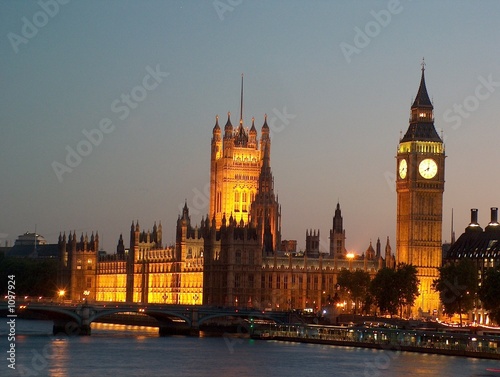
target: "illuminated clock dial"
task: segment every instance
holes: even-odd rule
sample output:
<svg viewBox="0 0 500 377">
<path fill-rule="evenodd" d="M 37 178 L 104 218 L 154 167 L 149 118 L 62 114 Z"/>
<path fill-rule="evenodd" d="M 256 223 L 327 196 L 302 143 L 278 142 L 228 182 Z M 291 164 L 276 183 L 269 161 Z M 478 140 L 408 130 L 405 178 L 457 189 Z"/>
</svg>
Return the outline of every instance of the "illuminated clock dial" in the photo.
<svg viewBox="0 0 500 377">
<path fill-rule="evenodd" d="M 399 170 L 398 168 L 400 178 L 403 179 L 406 177 L 407 173 L 407 161 L 404 159 L 402 159 L 399 164 Z"/>
<path fill-rule="evenodd" d="M 437 173 L 438 169 L 438 167 L 435 161 L 431 159 L 425 159 L 420 162 L 419 167 L 419 172 L 422 177 L 426 179 L 430 179 L 434 177 Z"/>
</svg>

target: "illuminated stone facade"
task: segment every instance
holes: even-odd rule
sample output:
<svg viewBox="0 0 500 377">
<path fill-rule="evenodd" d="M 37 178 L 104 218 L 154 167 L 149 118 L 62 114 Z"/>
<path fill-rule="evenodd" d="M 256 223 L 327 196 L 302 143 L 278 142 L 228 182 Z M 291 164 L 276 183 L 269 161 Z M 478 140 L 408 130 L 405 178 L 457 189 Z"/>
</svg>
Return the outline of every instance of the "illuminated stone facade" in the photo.
<svg viewBox="0 0 500 377">
<path fill-rule="evenodd" d="M 89 243 L 85 243 L 82 235 L 82 241 L 77 243 L 75 235 L 70 233 L 67 243 L 65 235 L 60 237 L 59 242 L 62 257 L 61 264 L 61 287 L 69 288 L 67 297 L 73 300 L 91 300 L 111 302 L 129 302 L 183 304 L 200 304 L 203 299 L 203 259 L 204 239 L 199 231 L 191 227 L 187 207 L 185 207 L 182 217 L 179 217 L 177 225 L 177 239 L 175 247 L 162 247 L 161 223 L 158 227 L 154 224 L 152 232 L 140 231 L 138 222 L 132 224 L 130 232 L 130 247 L 126 249 L 121 234 L 118 242 L 116 254 L 98 256 L 98 237 Z"/>
<path fill-rule="evenodd" d="M 64 298 L 68 298 L 74 300 L 82 300 L 86 298 L 95 298 L 96 293 L 97 265 L 97 258 L 99 247 L 99 236 L 92 234 L 89 240 L 87 235 L 82 234 L 78 242 L 77 237 L 75 232 L 70 232 L 67 240 L 65 234 L 59 236 L 58 246 L 59 246 L 60 265 L 59 274 L 60 291 L 64 291 Z"/>
<path fill-rule="evenodd" d="M 438 293 L 431 288 L 433 282 L 438 276 L 438 270 L 442 262 L 442 215 L 445 172 L 445 154 L 443 142 L 437 133 L 434 126 L 433 106 L 429 98 L 425 83 L 423 66 L 420 85 L 417 96 L 411 108 L 411 114 L 409 127 L 406 133 L 399 143 L 397 155 L 396 187 L 397 195 L 397 222 L 396 259 L 397 263 L 411 264 L 417 267 L 419 282 L 419 295 L 412 310 L 413 315 L 438 314 L 440 306 Z"/>
<path fill-rule="evenodd" d="M 274 184 L 270 166 L 271 141 L 269 135 L 269 129 L 266 115 L 261 131 L 261 138 L 259 143 L 253 117 L 251 129 L 247 131 L 243 126 L 243 122 L 241 118 L 237 129 L 233 128 L 229 113 L 224 129 L 224 135 L 222 135 L 217 116 L 213 132 L 211 146 L 210 193 L 210 202 L 209 215 L 215 219 L 215 225 L 217 229 L 221 227 L 224 218 L 228 219 L 230 215 L 238 225 L 241 221 L 245 224 L 251 223 L 258 228 L 258 236 L 268 252 L 278 250 L 281 243 L 281 217 L 280 208 L 274 193 Z"/>
</svg>

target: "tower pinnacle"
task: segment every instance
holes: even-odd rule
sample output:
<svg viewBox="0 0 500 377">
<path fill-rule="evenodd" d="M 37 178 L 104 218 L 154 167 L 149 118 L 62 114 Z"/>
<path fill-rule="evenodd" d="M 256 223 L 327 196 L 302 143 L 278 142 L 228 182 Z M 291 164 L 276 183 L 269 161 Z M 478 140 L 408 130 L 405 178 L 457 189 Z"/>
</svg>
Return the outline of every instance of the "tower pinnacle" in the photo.
<svg viewBox="0 0 500 377">
<path fill-rule="evenodd" d="M 435 129 L 434 124 L 433 106 L 427 91 L 425 81 L 425 62 L 422 62 L 421 77 L 419 88 L 416 96 L 411 108 L 410 124 L 408 129 L 404 136 L 399 142 L 416 141 L 421 141 L 442 142 L 442 140 Z"/>
<path fill-rule="evenodd" d="M 243 72 L 241 75 L 241 88 L 240 105 L 240 125 L 244 124 L 243 123 Z"/>
<path fill-rule="evenodd" d="M 414 108 L 428 108 L 433 109 L 433 106 L 428 94 L 425 83 L 425 66 L 426 64 L 423 58 L 421 65 L 421 72 L 422 70 L 420 85 L 418 90 L 417 95 L 412 106 L 412 110 Z"/>
</svg>

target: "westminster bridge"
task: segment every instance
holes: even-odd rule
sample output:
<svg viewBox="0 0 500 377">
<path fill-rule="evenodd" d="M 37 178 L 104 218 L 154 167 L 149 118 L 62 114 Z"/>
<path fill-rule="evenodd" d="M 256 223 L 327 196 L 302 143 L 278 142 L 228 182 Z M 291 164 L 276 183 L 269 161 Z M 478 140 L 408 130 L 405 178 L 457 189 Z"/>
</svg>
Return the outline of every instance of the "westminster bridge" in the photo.
<svg viewBox="0 0 500 377">
<path fill-rule="evenodd" d="M 93 303 L 83 302 L 43 302 L 38 301 L 30 302 L 16 302 L 15 310 L 17 318 L 37 318 L 50 320 L 54 321 L 53 334 L 64 333 L 70 335 L 91 335 L 91 323 L 116 314 L 145 315 L 156 319 L 160 336 L 176 334 L 184 334 L 197 335 L 202 325 L 218 319 L 238 318 L 247 319 L 249 323 L 255 320 L 271 322 L 277 324 L 283 324 L 290 323 L 291 312 L 261 311 L 249 308 L 234 308 L 194 305 L 175 305 L 124 303 L 103 303 L 97 302 Z M 0 302 L 0 316 L 7 316 L 9 307 L 7 302 Z"/>
</svg>

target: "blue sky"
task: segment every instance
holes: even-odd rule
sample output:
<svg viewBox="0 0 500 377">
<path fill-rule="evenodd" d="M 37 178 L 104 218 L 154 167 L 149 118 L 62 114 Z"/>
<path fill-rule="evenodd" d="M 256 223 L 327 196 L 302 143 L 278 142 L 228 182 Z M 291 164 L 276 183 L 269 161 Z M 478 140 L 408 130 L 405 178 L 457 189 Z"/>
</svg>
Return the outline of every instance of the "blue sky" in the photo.
<svg viewBox="0 0 500 377">
<path fill-rule="evenodd" d="M 247 126 L 254 115 L 259 132 L 265 113 L 274 121 L 271 162 L 282 211 L 283 239 L 296 239 L 303 248 L 306 229 L 320 229 L 325 251 L 335 206 L 340 199 L 349 250 L 362 253 L 371 241 L 389 236 L 395 250 L 396 194 L 394 188 L 396 150 L 401 130 L 406 132 L 411 102 L 418 89 L 421 59 L 425 56 L 427 89 L 434 102 L 436 128 L 444 133 L 447 153 L 443 240 L 449 240 L 452 207 L 458 235 L 469 222 L 469 208 L 479 208 L 479 221 L 484 226 L 489 220 L 489 207 L 500 206 L 499 146 L 500 52 L 499 1 L 378 1 L 332 2 L 222 0 L 218 1 L 9 1 L 0 2 L 0 67 L 2 86 L 0 93 L 0 242 L 13 241 L 18 235 L 35 229 L 54 243 L 60 231 L 99 232 L 105 249 L 114 252 L 120 232 L 127 237 L 131 222 L 137 219 L 146 230 L 161 219 L 166 243 L 173 242 L 179 207 L 186 199 L 196 223 L 208 210 L 205 188 L 209 179 L 210 137 L 216 114 L 225 122 L 228 110 L 236 120 L 239 113 L 240 74 L 245 74 L 244 121 Z M 73 160 L 74 168 L 66 165 L 67 151 L 79 148 L 84 156 Z M 56 174 L 54 164 L 69 169 Z M 102 139 L 93 131 L 103 125 Z M 83 133 L 95 135 L 93 145 Z"/>
</svg>

